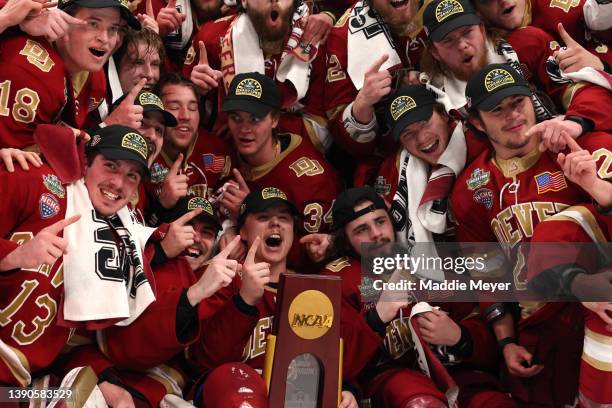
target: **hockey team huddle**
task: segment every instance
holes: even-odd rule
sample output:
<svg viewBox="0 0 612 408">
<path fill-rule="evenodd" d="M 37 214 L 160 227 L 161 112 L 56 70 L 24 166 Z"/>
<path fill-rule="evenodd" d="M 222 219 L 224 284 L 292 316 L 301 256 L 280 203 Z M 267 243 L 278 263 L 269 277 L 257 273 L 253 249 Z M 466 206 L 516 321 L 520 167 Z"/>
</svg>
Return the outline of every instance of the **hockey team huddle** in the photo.
<svg viewBox="0 0 612 408">
<path fill-rule="evenodd" d="M 262 375 L 281 274 L 322 274 L 341 278 L 340 330 L 343 343 L 340 407 L 436 408 L 441 407 L 570 407 L 599 408 L 612 407 L 612 302 L 583 300 L 611 298 L 612 290 L 612 73 L 612 4 L 611 0 L 87 0 L 0 0 L 0 386 L 46 390 L 56 386 L 77 391 L 76 401 L 59 400 L 46 406 L 129 407 L 269 407 L 267 387 Z M 530 289 L 565 301 L 502 302 L 482 297 L 478 301 L 417 303 L 411 298 L 365 299 L 362 269 L 364 247 L 449 242 L 498 244 L 487 255 L 486 279 L 507 276 L 515 291 Z M 552 256 L 522 251 L 525 244 L 567 244 Z M 476 244 L 463 246 L 467 254 L 483 255 Z"/>
</svg>

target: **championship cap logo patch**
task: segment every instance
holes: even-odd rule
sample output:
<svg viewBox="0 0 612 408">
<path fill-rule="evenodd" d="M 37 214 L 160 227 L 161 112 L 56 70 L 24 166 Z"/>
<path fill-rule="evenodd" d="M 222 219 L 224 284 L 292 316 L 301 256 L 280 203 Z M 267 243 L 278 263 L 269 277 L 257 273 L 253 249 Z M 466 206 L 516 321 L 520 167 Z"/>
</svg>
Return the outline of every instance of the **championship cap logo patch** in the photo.
<svg viewBox="0 0 612 408">
<path fill-rule="evenodd" d="M 250 78 L 246 78 L 239 82 L 236 88 L 235 94 L 238 96 L 243 95 L 254 97 L 260 99 L 262 95 L 262 89 L 261 85 L 257 80 Z"/>
<path fill-rule="evenodd" d="M 39 202 L 39 209 L 40 215 L 42 219 L 46 219 L 51 218 L 58 214 L 60 210 L 60 206 L 58 200 L 51 194 L 47 193 L 43 193 L 40 197 Z"/>
<path fill-rule="evenodd" d="M 436 21 L 441 22 L 450 16 L 455 14 L 464 12 L 464 8 L 458 1 L 454 0 L 445 0 L 436 6 L 435 13 Z"/>
<path fill-rule="evenodd" d="M 394 99 L 391 104 L 390 109 L 391 115 L 394 121 L 397 121 L 399 117 L 400 117 L 406 112 L 417 107 L 417 106 L 413 98 L 405 95 L 403 95 Z"/>
<path fill-rule="evenodd" d="M 128 0 L 118 0 L 118 2 L 122 5 L 120 6 L 124 7 L 129 10 L 129 4 Z"/>
<path fill-rule="evenodd" d="M 512 76 L 507 70 L 496 68 L 487 74 L 484 79 L 484 85 L 487 91 L 490 92 L 504 85 L 508 84 L 512 84 L 516 82 Z"/>
<path fill-rule="evenodd" d="M 267 187 L 262 190 L 262 195 L 263 199 L 280 198 L 284 200 L 288 200 L 286 195 L 284 192 L 277 188 L 273 187 Z"/>
<path fill-rule="evenodd" d="M 213 215 L 214 215 L 212 207 L 208 201 L 201 197 L 194 197 L 189 200 L 187 206 L 188 210 L 194 210 L 198 208 L 202 208 L 205 212 L 212 216 Z"/>
<path fill-rule="evenodd" d="M 489 182 L 490 176 L 490 172 L 484 170 L 477 167 L 472 173 L 470 177 L 467 181 L 467 186 L 469 190 L 475 190 L 485 185 Z"/>
<path fill-rule="evenodd" d="M 139 97 L 139 101 L 140 105 L 154 105 L 158 107 L 163 110 L 164 108 L 163 104 L 162 102 L 158 96 L 152 93 L 148 92 L 143 92 L 145 93 L 141 93 Z"/>
<path fill-rule="evenodd" d="M 146 160 L 148 152 L 148 146 L 143 136 L 133 132 L 129 132 L 124 135 L 122 139 L 121 146 L 128 149 L 132 150 L 136 152 L 140 155 Z"/>
</svg>

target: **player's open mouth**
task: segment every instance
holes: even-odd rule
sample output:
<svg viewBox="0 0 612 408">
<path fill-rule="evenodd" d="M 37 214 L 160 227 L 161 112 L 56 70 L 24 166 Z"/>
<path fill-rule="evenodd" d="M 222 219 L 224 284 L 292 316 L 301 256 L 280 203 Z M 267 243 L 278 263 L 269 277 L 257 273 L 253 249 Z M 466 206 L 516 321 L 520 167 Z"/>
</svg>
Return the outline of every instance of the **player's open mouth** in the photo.
<svg viewBox="0 0 612 408">
<path fill-rule="evenodd" d="M 276 22 L 280 15 L 278 11 L 276 10 L 272 10 L 270 14 L 270 19 L 272 22 Z"/>
<path fill-rule="evenodd" d="M 396 8 L 400 8 L 408 4 L 409 0 L 391 0 L 390 3 L 392 7 Z"/>
<path fill-rule="evenodd" d="M 282 242 L 282 239 L 279 233 L 273 233 L 268 236 L 265 240 L 265 242 L 266 246 L 274 248 L 280 246 Z"/>
<path fill-rule="evenodd" d="M 191 247 L 187 249 L 187 255 L 190 257 L 196 258 L 200 256 L 201 255 L 201 251 L 196 248 L 192 247 Z"/>
<path fill-rule="evenodd" d="M 93 48 L 89 48 L 90 53 L 99 58 L 103 57 L 106 55 L 106 51 L 102 49 Z"/>
<path fill-rule="evenodd" d="M 437 140 L 420 149 L 420 151 L 426 154 L 430 154 L 437 150 L 439 143 L 439 141 Z"/>
<path fill-rule="evenodd" d="M 115 201 L 119 199 L 121 197 L 117 194 L 115 194 L 105 189 L 100 189 L 101 192 L 104 197 L 110 200 Z"/>
<path fill-rule="evenodd" d="M 503 10 L 502 14 L 505 16 L 506 16 L 512 13 L 516 6 L 511 6 Z"/>
<path fill-rule="evenodd" d="M 473 56 L 469 56 L 465 58 L 464 57 L 463 62 L 465 64 L 470 64 L 472 60 L 475 57 Z"/>
</svg>

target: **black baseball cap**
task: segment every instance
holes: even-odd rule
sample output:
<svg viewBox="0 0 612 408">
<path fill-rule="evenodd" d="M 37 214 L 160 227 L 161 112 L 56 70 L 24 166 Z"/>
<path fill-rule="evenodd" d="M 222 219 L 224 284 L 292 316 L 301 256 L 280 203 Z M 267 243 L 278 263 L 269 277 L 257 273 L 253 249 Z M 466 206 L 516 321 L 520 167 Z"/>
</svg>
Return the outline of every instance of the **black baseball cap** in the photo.
<svg viewBox="0 0 612 408">
<path fill-rule="evenodd" d="M 467 0 L 433 0 L 426 8 L 423 15 L 423 24 L 425 32 L 430 40 L 436 42 L 441 40 L 451 31 L 459 27 L 480 24 L 481 20 L 471 3 Z"/>
<path fill-rule="evenodd" d="M 246 73 L 236 75 L 231 82 L 228 92 L 223 101 L 222 108 L 223 112 L 234 111 L 241 111 L 248 112 L 259 118 L 263 117 L 269 113 L 272 109 L 279 109 L 281 105 L 280 94 L 276 84 L 273 79 L 256 72 Z"/>
<path fill-rule="evenodd" d="M 281 190 L 275 187 L 266 187 L 257 189 L 248 194 L 241 205 L 238 223 L 241 227 L 243 225 L 247 215 L 261 212 L 272 206 L 279 204 L 283 204 L 287 206 L 293 215 L 297 216 L 299 213 L 295 205 L 288 199 L 286 194 Z"/>
<path fill-rule="evenodd" d="M 141 25 L 138 19 L 131 12 L 128 5 L 128 0 L 60 0 L 58 6 L 59 9 L 64 10 L 68 9 L 74 6 L 78 6 L 86 8 L 101 8 L 116 7 L 120 9 L 121 17 L 125 19 L 129 26 L 135 30 L 141 30 Z"/>
<path fill-rule="evenodd" d="M 431 118 L 433 111 L 433 107 L 436 102 L 436 98 L 433 92 L 421 85 L 407 85 L 403 86 L 391 95 L 385 108 L 385 119 L 390 129 L 395 140 L 399 140 L 401 134 L 404 128 L 413 123 Z"/>
<path fill-rule="evenodd" d="M 87 145 L 87 155 L 97 152 L 101 153 L 106 158 L 112 160 L 130 160 L 135 161 L 141 164 L 144 170 L 144 174 L 148 174 L 148 145 L 145 138 L 136 130 L 132 128 L 120 125 L 112 125 L 99 129 L 92 135 Z"/>
<path fill-rule="evenodd" d="M 518 95 L 531 96 L 532 94 L 528 83 L 519 72 L 507 64 L 490 64 L 480 70 L 468 81 L 465 92 L 466 96 L 468 109 L 476 109 L 484 111 L 490 111 L 496 107 L 503 99 L 509 96 Z"/>
<path fill-rule="evenodd" d="M 133 104 L 143 106 L 143 113 L 152 112 L 159 112 L 162 114 L 164 121 L 164 125 L 170 127 L 174 127 L 178 124 L 177 120 L 172 113 L 166 111 L 162 101 L 156 94 L 146 91 L 141 91 L 136 97 Z M 127 94 L 124 95 L 114 102 L 110 110 L 110 112 L 114 111 L 125 98 Z"/>
<path fill-rule="evenodd" d="M 337 230 L 344 227 L 350 222 L 370 212 L 380 209 L 388 210 L 383 199 L 376 193 L 375 189 L 369 186 L 349 188 L 338 195 L 332 208 L 333 230 Z M 374 204 L 355 212 L 354 207 L 360 202 L 365 200 L 369 200 Z"/>
<path fill-rule="evenodd" d="M 171 222 L 192 211 L 201 207 L 204 210 L 195 218 L 213 224 L 217 231 L 221 230 L 221 223 L 210 202 L 204 198 L 199 196 L 182 197 L 172 209 L 169 213 L 167 219 Z"/>
</svg>

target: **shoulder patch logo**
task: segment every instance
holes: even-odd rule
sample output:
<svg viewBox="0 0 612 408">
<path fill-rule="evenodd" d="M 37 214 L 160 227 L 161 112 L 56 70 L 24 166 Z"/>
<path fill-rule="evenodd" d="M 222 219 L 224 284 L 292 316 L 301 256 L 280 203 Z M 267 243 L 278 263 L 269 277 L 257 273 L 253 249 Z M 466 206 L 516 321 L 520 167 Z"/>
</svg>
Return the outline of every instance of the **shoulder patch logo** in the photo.
<svg viewBox="0 0 612 408">
<path fill-rule="evenodd" d="M 511 74 L 507 70 L 498 68 L 493 70 L 486 75 L 484 79 L 484 85 L 487 91 L 490 92 L 504 85 L 509 84 L 515 83 L 515 81 Z"/>
<path fill-rule="evenodd" d="M 255 98 L 260 99 L 262 95 L 262 89 L 261 85 L 257 80 L 250 78 L 246 78 L 238 83 L 235 93 L 237 95 L 243 95 L 250 96 Z"/>
<path fill-rule="evenodd" d="M 436 21 L 441 22 L 450 16 L 459 13 L 464 12 L 464 8 L 458 1 L 454 0 L 445 0 L 440 3 L 436 8 L 435 13 Z"/>
<path fill-rule="evenodd" d="M 487 209 L 491 209 L 493 204 L 493 191 L 490 189 L 486 188 L 483 188 L 476 190 L 473 195 L 474 202 L 484 205 Z"/>
<path fill-rule="evenodd" d="M 337 259 L 331 262 L 326 265 L 326 268 L 335 273 L 339 272 L 339 271 L 348 266 L 350 266 L 349 258 L 345 256 Z"/>
<path fill-rule="evenodd" d="M 55 216 L 59 213 L 60 209 L 60 205 L 56 197 L 51 194 L 47 193 L 43 193 L 40 197 L 39 202 L 39 209 L 40 215 L 42 219 L 47 219 L 51 218 Z"/>
<path fill-rule="evenodd" d="M 473 191 L 485 185 L 489 182 L 490 176 L 490 172 L 484 170 L 477 167 L 472 173 L 469 179 L 466 181 L 468 189 Z"/>
<path fill-rule="evenodd" d="M 124 135 L 122 139 L 121 146 L 134 151 L 147 160 L 148 150 L 148 146 L 143 136 L 133 132 L 129 132 Z"/>
<path fill-rule="evenodd" d="M 403 95 L 394 99 L 390 107 L 391 116 L 395 122 L 399 118 L 406 112 L 417 107 L 417 106 L 413 98 L 405 95 Z"/>
<path fill-rule="evenodd" d="M 61 182 L 57 176 L 52 174 L 47 175 L 43 175 L 43 183 L 47 189 L 56 195 L 61 198 L 65 198 L 65 190 Z"/>
</svg>

